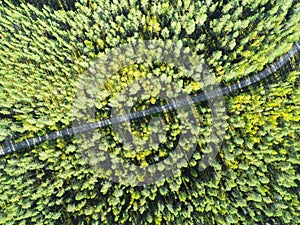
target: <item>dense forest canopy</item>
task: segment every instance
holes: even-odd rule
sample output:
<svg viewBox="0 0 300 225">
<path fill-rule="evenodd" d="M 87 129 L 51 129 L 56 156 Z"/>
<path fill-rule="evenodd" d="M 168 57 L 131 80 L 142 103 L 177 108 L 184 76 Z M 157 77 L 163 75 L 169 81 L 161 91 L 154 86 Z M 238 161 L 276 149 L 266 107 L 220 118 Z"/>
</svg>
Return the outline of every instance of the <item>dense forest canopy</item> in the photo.
<svg viewBox="0 0 300 225">
<path fill-rule="evenodd" d="M 205 102 L 193 105 L 193 113 L 201 123 L 197 130 L 197 138 L 190 139 L 198 145 L 190 159 L 181 165 L 178 173 L 150 185 L 138 186 L 121 184 L 111 181 L 108 174 L 97 172 L 85 155 L 91 147 L 100 145 L 113 155 L 135 165 L 145 167 L 169 156 L 179 157 L 173 151 L 178 142 L 182 121 L 175 112 L 154 115 L 164 121 L 166 136 L 160 138 L 161 144 L 149 147 L 146 151 L 134 151 L 126 146 L 110 127 L 95 130 L 88 134 L 89 139 L 66 137 L 44 142 L 33 147 L 1 156 L 0 161 L 0 224 L 227 224 L 300 224 L 300 153 L 299 137 L 300 121 L 299 54 L 295 54 L 283 67 L 279 68 L 261 82 L 224 97 L 226 112 L 226 132 L 215 160 L 203 171 L 199 171 L 213 120 L 210 106 Z M 110 118 L 109 110 L 113 98 L 129 84 L 134 83 L 150 75 L 166 82 L 174 82 L 190 95 L 197 95 L 202 89 L 187 75 L 174 66 L 159 62 L 131 64 L 108 77 L 95 102 L 75 103 L 79 82 L 88 75 L 91 67 L 112 49 L 131 42 L 141 40 L 172 42 L 203 59 L 221 87 L 225 87 L 250 77 L 268 68 L 288 52 L 300 38 L 300 5 L 297 1 L 249 0 L 166 1 L 108 0 L 29 0 L 2 0 L 0 7 L 0 147 L 9 141 L 18 142 L 69 128 L 74 122 L 74 109 L 91 104 L 96 113 L 93 118 L 83 116 L 79 118 L 91 122 Z M 149 121 L 155 116 L 148 116 L 131 123 L 135 136 L 147 137 L 151 129 Z M 157 92 L 153 91 L 150 95 L 134 104 L 133 110 L 141 110 L 148 106 L 166 104 L 165 100 L 157 97 Z"/>
</svg>

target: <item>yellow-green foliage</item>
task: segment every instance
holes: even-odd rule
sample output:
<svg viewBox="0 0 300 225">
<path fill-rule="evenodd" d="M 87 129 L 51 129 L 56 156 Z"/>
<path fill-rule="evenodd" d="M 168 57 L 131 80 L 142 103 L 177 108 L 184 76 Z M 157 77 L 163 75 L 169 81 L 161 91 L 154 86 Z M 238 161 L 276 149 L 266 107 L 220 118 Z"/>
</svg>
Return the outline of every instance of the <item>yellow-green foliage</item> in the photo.
<svg viewBox="0 0 300 225">
<path fill-rule="evenodd" d="M 300 117 L 299 56 L 296 56 L 290 63 L 261 84 L 235 95 L 225 96 L 228 117 L 226 136 L 216 160 L 203 172 L 197 171 L 205 142 L 202 134 L 198 147 L 188 165 L 184 166 L 180 174 L 163 182 L 144 187 L 130 187 L 111 182 L 93 170 L 83 156 L 78 144 L 72 137 L 45 142 L 33 148 L 4 156 L 0 160 L 0 224 L 201 224 L 300 224 L 300 167 L 299 123 Z M 294 42 L 298 41 L 300 32 L 300 13 L 295 11 L 300 5 L 293 0 L 281 1 L 255 0 L 212 1 L 150 1 L 122 0 L 32 1 L 2 0 L 0 6 L 0 140 L 10 137 L 17 142 L 33 137 L 70 127 L 72 123 L 72 109 L 77 82 L 81 79 L 89 65 L 107 50 L 136 39 L 152 40 L 157 39 L 178 41 L 204 58 L 221 83 L 227 85 L 260 71 L 289 50 Z M 123 77 L 119 84 L 125 84 L 136 73 L 135 78 L 152 72 L 150 67 L 138 65 L 123 69 L 118 75 Z M 204 105 L 198 105 L 199 118 L 203 119 L 202 132 L 207 131 L 211 120 L 209 108 Z M 146 158 L 154 153 L 150 151 L 144 155 L 130 154 L 123 156 L 126 160 L 136 160 L 141 164 L 153 163 Z M 171 131 L 177 133 L 175 114 L 164 115 Z M 171 150 L 173 140 L 171 134 L 168 138 L 170 145 L 155 152 L 164 158 Z M 102 141 L 114 147 L 113 135 L 108 128 L 102 130 L 108 137 Z M 105 98 L 102 103 L 96 106 L 100 119 L 108 116 L 100 111 L 109 101 Z M 158 70 L 168 70 L 171 77 L 177 76 L 173 69 L 159 64 Z M 112 92 L 120 86 L 108 82 L 105 88 Z M 158 99 L 149 98 L 146 103 L 155 103 Z M 145 126 L 140 133 L 147 132 Z M 187 86 L 193 83 L 185 80 Z"/>
</svg>

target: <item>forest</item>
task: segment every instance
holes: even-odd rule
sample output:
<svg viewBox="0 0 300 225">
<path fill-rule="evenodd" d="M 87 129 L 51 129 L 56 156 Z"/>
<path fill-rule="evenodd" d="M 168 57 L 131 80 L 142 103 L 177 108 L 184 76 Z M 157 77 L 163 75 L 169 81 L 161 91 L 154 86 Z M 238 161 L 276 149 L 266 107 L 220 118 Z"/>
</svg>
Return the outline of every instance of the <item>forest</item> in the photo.
<svg viewBox="0 0 300 225">
<path fill-rule="evenodd" d="M 300 224 L 300 64 L 300 3 L 292 0 L 281 1 L 267 0 L 151 0 L 2 0 L 0 4 L 0 224 L 104 224 L 180 224 L 195 225 L 261 224 L 265 225 Z"/>
</svg>

